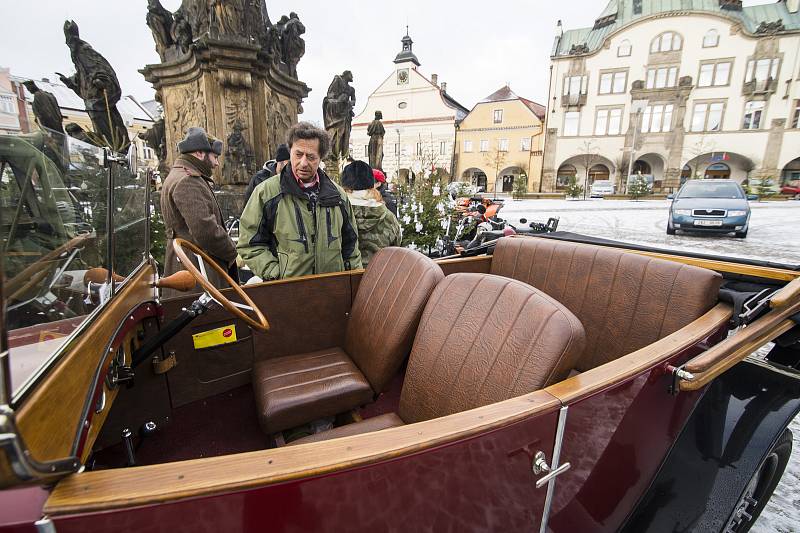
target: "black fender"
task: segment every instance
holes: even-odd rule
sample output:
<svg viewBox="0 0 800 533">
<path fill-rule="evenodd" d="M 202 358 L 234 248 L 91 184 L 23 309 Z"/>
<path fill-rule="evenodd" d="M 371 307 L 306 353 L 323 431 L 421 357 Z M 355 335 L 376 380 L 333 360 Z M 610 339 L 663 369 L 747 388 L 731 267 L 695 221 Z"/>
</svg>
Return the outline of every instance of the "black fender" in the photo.
<svg viewBox="0 0 800 533">
<path fill-rule="evenodd" d="M 621 531 L 644 532 L 722 531 L 751 478 L 771 449 L 800 410 L 800 371 L 765 360 L 747 358 L 720 376 L 707 387 L 677 438 L 650 487 L 629 516 Z"/>
</svg>

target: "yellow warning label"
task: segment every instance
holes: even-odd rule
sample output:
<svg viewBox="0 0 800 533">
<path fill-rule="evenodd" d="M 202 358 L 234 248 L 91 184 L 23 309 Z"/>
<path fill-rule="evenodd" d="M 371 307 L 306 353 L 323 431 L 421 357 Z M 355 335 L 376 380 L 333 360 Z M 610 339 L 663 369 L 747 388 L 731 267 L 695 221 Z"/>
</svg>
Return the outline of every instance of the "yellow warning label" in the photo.
<svg viewBox="0 0 800 533">
<path fill-rule="evenodd" d="M 236 342 L 237 338 L 236 333 L 236 329 L 234 324 L 224 326 L 192 335 L 195 350 L 196 349 L 206 348 Z"/>
</svg>

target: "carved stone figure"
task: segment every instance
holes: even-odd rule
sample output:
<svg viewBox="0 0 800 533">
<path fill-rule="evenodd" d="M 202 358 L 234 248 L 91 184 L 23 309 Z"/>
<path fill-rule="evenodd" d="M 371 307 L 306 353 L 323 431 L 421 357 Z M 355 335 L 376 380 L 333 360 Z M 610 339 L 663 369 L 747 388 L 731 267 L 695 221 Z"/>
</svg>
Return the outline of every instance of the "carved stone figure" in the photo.
<svg viewBox="0 0 800 533">
<path fill-rule="evenodd" d="M 353 80 L 352 73 L 347 69 L 340 75 L 334 77 L 323 100 L 323 115 L 325 128 L 331 138 L 331 157 L 346 157 L 349 151 L 349 143 L 353 113 L 353 109 L 355 105 L 355 90 L 350 84 Z"/>
<path fill-rule="evenodd" d="M 90 144 L 94 145 L 95 143 L 87 134 L 83 128 L 74 122 L 70 122 L 65 127 L 66 133 L 70 136 L 80 141 Z"/>
<path fill-rule="evenodd" d="M 242 133 L 246 128 L 238 118 L 233 122 L 231 134 L 228 137 L 226 142 L 225 161 L 223 168 L 223 176 L 225 183 L 230 184 L 246 182 L 255 170 L 253 167 L 254 155 L 247 141 Z"/>
<path fill-rule="evenodd" d="M 161 4 L 159 0 L 148 0 L 148 13 L 146 17 L 146 22 L 152 33 L 157 53 L 162 61 L 167 60 L 167 52 L 175 43 L 171 33 L 174 22 L 172 13 L 164 8 Z"/>
<path fill-rule="evenodd" d="M 242 9 L 243 7 L 240 2 L 228 0 L 212 0 L 213 12 L 215 19 L 215 35 L 218 37 L 224 37 L 228 39 L 236 39 L 241 37 L 244 32 L 244 19 Z"/>
<path fill-rule="evenodd" d="M 369 165 L 374 169 L 378 169 L 382 170 L 383 150 L 383 141 L 385 133 L 385 129 L 382 123 L 382 111 L 376 111 L 374 119 L 368 128 L 367 132 L 370 138 L 368 147 Z"/>
<path fill-rule="evenodd" d="M 186 16 L 179 10 L 179 11 L 175 13 L 173 26 L 171 32 L 172 37 L 180 52 L 184 54 L 189 52 L 192 41 L 192 28 Z"/>
<path fill-rule="evenodd" d="M 297 65 L 305 52 L 305 42 L 301 36 L 306 30 L 305 26 L 301 23 L 297 14 L 292 12 L 286 22 L 282 32 L 282 56 L 284 63 L 288 66 L 289 74 L 294 77 L 297 77 Z"/>
<path fill-rule="evenodd" d="M 124 150 L 129 143 L 128 133 L 116 104 L 121 99 L 121 89 L 114 70 L 105 58 L 93 49 L 87 42 L 80 39 L 78 25 L 73 21 L 65 21 L 64 28 L 66 43 L 70 49 L 72 61 L 77 72 L 69 78 L 59 73 L 60 80 L 82 98 L 93 125 L 94 132 L 103 143 L 116 150 Z"/>
<path fill-rule="evenodd" d="M 64 133 L 63 124 L 63 117 L 57 100 L 52 93 L 39 89 L 33 80 L 29 80 L 22 83 L 33 96 L 32 109 L 39 125 L 43 127 L 60 133 Z"/>
</svg>

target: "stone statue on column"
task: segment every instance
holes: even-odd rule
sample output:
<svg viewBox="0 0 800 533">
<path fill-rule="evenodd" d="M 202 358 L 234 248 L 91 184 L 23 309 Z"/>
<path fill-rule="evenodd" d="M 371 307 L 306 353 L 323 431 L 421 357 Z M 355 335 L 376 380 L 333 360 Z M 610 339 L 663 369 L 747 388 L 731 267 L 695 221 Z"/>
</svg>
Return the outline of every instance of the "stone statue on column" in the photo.
<svg viewBox="0 0 800 533">
<path fill-rule="evenodd" d="M 375 111 L 375 118 L 368 127 L 367 132 L 370 138 L 368 146 L 369 165 L 374 169 L 378 169 L 382 170 L 383 152 L 383 142 L 385 133 L 385 129 L 382 123 L 382 111 Z"/>
<path fill-rule="evenodd" d="M 39 89 L 33 80 L 29 80 L 22 83 L 33 96 L 32 109 L 38 124 L 43 127 L 60 133 L 64 133 L 63 124 L 63 117 L 57 100 L 52 93 Z"/>
<path fill-rule="evenodd" d="M 297 65 L 305 52 L 305 43 L 301 35 L 305 33 L 306 29 L 299 19 L 296 13 L 292 12 L 285 24 L 282 31 L 282 54 L 283 60 L 288 67 L 289 75 L 296 78 L 297 76 Z"/>
<path fill-rule="evenodd" d="M 157 53 L 162 61 L 168 60 L 168 52 L 175 46 L 175 42 L 172 36 L 172 28 L 174 24 L 174 19 L 172 13 L 164 8 L 161 4 L 159 0 L 148 0 L 148 13 L 146 17 L 146 22 L 152 33 Z"/>
<path fill-rule="evenodd" d="M 120 86 L 114 70 L 105 58 L 95 50 L 85 41 L 80 38 L 77 24 L 73 21 L 65 21 L 64 28 L 66 42 L 71 52 L 71 58 L 76 70 L 75 74 L 69 78 L 57 72 L 63 83 L 83 99 L 86 110 L 92 122 L 94 133 L 100 143 L 116 151 L 124 151 L 130 143 L 124 122 L 116 106 L 122 95 Z"/>
<path fill-rule="evenodd" d="M 323 100 L 323 113 L 324 125 L 331 138 L 331 158 L 339 157 L 344 158 L 349 154 L 349 142 L 355 101 L 355 90 L 350 84 L 353 80 L 352 73 L 347 69 L 340 75 L 334 77 Z"/>
</svg>

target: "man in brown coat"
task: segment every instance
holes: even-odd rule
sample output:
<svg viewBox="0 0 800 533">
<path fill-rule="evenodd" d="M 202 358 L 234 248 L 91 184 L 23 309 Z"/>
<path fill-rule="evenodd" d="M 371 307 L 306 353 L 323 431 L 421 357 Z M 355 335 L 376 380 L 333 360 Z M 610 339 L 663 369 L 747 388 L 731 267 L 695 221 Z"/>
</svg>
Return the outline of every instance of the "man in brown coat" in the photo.
<svg viewBox="0 0 800 533">
<path fill-rule="evenodd" d="M 161 207 L 166 230 L 167 241 L 164 276 L 169 275 L 184 269 L 175 254 L 172 240 L 179 238 L 191 241 L 217 261 L 224 270 L 235 271 L 236 249 L 224 226 L 222 214 L 213 191 L 212 170 L 219 165 L 218 157 L 222 154 L 223 142 L 207 135 L 202 127 L 190 127 L 184 140 L 178 143 L 179 155 L 164 182 L 161 192 Z M 221 289 L 227 285 L 211 266 L 206 266 L 205 270 L 210 282 Z M 182 294 L 173 290 L 162 290 L 162 296 L 166 298 Z M 196 260 L 190 255 L 196 265 Z"/>
</svg>

